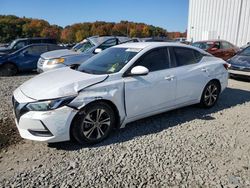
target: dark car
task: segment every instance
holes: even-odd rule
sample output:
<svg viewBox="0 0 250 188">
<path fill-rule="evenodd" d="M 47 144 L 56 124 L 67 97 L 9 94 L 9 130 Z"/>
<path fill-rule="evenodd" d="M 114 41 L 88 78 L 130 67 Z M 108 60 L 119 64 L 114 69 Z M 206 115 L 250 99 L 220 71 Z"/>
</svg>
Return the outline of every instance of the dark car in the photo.
<svg viewBox="0 0 250 188">
<path fill-rule="evenodd" d="M 32 44 L 43 43 L 56 44 L 56 40 L 55 39 L 47 38 L 20 38 L 18 39 L 17 39 L 11 42 L 9 46 L 5 47 L 1 47 L 0 50 L 0 54 L 10 53 L 18 50 L 28 45 Z"/>
<path fill-rule="evenodd" d="M 230 75 L 236 77 L 250 77 L 250 46 L 247 47 L 235 55 L 235 56 L 228 60 L 228 63 L 232 65 L 231 66 L 229 70 Z"/>
<path fill-rule="evenodd" d="M 37 62 L 41 54 L 49 51 L 61 49 L 64 48 L 53 44 L 32 44 L 27 46 L 26 46 L 17 51 L 12 53 L 6 54 L 0 57 L 0 76 L 10 76 L 14 75 L 18 72 L 25 71 L 36 70 L 37 68 Z"/>
<path fill-rule="evenodd" d="M 235 55 L 239 50 L 239 48 L 227 41 L 221 40 L 210 40 L 208 41 L 199 41 L 192 44 L 192 46 L 194 46 L 202 49 L 215 56 L 224 59 L 222 60 L 227 60 Z"/>
</svg>

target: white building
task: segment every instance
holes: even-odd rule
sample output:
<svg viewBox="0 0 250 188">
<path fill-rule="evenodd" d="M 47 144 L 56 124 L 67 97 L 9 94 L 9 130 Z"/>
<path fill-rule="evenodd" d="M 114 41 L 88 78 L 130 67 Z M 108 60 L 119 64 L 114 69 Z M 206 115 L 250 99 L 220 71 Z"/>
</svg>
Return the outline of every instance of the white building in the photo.
<svg viewBox="0 0 250 188">
<path fill-rule="evenodd" d="M 226 40 L 238 46 L 244 45 L 248 42 L 250 42 L 250 0 L 189 0 L 189 10 L 188 25 L 187 36 L 188 40 L 195 42 L 200 40 L 221 39 Z"/>
</svg>

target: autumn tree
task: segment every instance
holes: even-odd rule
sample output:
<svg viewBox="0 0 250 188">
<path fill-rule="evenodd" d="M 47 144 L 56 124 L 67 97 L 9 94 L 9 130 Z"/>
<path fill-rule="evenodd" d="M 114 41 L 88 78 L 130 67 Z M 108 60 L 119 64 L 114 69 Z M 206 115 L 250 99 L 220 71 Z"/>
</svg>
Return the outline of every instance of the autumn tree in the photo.
<svg viewBox="0 0 250 188">
<path fill-rule="evenodd" d="M 139 23 L 126 21 L 122 21 L 118 23 L 110 22 L 106 22 L 100 21 L 92 22 L 78 23 L 67 26 L 63 28 L 56 25 L 50 25 L 47 21 L 40 19 L 24 18 L 26 17 L 21 18 L 16 16 L 10 15 L 6 16 L 4 15 L 0 15 L 0 42 L 8 42 L 19 37 L 47 37 L 54 38 L 62 42 L 69 43 L 78 42 L 88 37 L 96 35 L 102 36 L 107 35 L 125 36 L 136 37 L 155 37 L 159 36 L 163 37 L 170 36 L 173 38 L 177 36 L 177 33 L 168 33 L 165 29 L 151 25 L 148 25 L 144 23 Z M 180 37 L 184 35 L 183 33 L 180 33 Z"/>
</svg>

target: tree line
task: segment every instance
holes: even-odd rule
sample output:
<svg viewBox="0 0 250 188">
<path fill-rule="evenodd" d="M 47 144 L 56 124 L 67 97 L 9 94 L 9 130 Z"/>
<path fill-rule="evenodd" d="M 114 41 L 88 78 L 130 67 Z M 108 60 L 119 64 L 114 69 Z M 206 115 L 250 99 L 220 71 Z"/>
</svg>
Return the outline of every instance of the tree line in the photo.
<svg viewBox="0 0 250 188">
<path fill-rule="evenodd" d="M 35 19 L 22 17 L 18 17 L 13 15 L 0 15 L 0 43 L 4 43 L 9 42 L 17 38 L 32 37 L 45 37 L 54 38 L 58 41 L 68 43 L 78 42 L 90 36 L 99 35 L 99 36 L 108 35 L 124 36 L 137 37 L 151 37 L 156 36 L 172 38 L 179 37 L 185 37 L 185 33 L 175 32 L 168 32 L 163 28 L 145 24 L 146 23 L 138 23 L 126 21 L 122 21 L 118 23 L 110 22 L 105 22 L 101 21 L 91 22 L 78 23 L 71 25 L 67 26 L 64 28 L 57 25 L 50 25 L 47 21 L 40 19 Z"/>
</svg>

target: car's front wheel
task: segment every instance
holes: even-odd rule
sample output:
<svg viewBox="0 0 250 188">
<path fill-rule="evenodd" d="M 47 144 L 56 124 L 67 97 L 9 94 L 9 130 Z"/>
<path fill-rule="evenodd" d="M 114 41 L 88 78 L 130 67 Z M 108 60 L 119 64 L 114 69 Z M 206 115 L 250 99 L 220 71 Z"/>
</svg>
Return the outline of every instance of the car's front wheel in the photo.
<svg viewBox="0 0 250 188">
<path fill-rule="evenodd" d="M 215 81 L 210 81 L 206 86 L 203 91 L 201 98 L 200 103 L 202 107 L 209 108 L 215 105 L 219 97 L 220 91 L 220 85 Z"/>
<path fill-rule="evenodd" d="M 7 64 L 3 64 L 0 68 L 0 76 L 12 76 L 16 74 L 17 74 L 18 71 L 16 66 L 14 64 L 10 63 L 5 63 Z"/>
<path fill-rule="evenodd" d="M 78 114 L 73 122 L 72 133 L 74 138 L 81 144 L 87 143 L 88 144 L 94 144 L 99 142 L 106 138 L 109 134 L 113 128 L 115 123 L 115 114 L 113 110 L 110 106 L 103 102 L 98 102 L 100 103 L 94 103 L 89 105 L 84 109 L 78 113 Z"/>
</svg>

